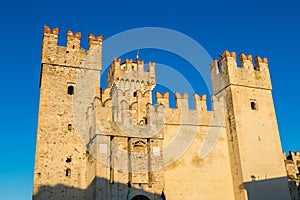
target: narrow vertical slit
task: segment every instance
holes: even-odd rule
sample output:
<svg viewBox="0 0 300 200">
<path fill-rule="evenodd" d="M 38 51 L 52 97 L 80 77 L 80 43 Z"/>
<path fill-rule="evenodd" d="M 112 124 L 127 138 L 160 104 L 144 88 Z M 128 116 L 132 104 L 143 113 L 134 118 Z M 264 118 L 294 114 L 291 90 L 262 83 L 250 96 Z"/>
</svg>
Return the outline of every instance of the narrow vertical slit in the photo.
<svg viewBox="0 0 300 200">
<path fill-rule="evenodd" d="M 151 188 L 152 186 L 152 174 L 151 170 L 152 172 L 151 161 L 151 147 L 150 140 L 148 137 L 147 142 L 147 147 L 148 163 L 148 187 Z"/>
<path fill-rule="evenodd" d="M 131 158 L 131 150 L 130 139 L 132 138 L 128 138 L 128 183 L 131 183 L 132 181 L 132 173 Z"/>
<path fill-rule="evenodd" d="M 115 137 L 111 136 L 110 137 L 110 184 L 113 184 L 114 182 L 114 162 L 113 147 L 113 138 Z"/>
</svg>

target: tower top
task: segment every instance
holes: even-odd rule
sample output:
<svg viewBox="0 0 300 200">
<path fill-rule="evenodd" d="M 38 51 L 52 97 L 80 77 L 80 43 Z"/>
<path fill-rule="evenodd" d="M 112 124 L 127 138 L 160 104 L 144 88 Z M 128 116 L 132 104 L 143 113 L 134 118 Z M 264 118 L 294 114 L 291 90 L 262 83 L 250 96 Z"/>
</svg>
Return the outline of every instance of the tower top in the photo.
<svg viewBox="0 0 300 200">
<path fill-rule="evenodd" d="M 146 72 L 144 62 L 143 60 L 138 60 L 135 62 L 131 59 L 126 59 L 125 62 L 121 62 L 121 58 L 114 58 L 107 75 L 107 87 L 111 87 L 115 81 L 125 81 L 127 80 L 131 82 L 139 83 L 148 85 L 154 87 L 156 83 L 155 76 L 155 63 L 153 62 L 148 62 L 148 69 Z"/>
<path fill-rule="evenodd" d="M 235 85 L 266 89 L 270 90 L 272 89 L 269 71 L 268 64 L 268 59 L 257 56 L 254 59 L 254 63 L 253 60 L 252 55 L 246 55 L 242 53 L 239 55 L 239 59 L 241 66 L 237 66 L 237 60 L 236 53 L 225 50 L 219 57 L 219 59 L 214 60 L 212 64 L 210 65 L 211 69 L 211 73 L 213 84 L 214 93 L 216 94 L 226 87 L 230 85 Z"/>
<path fill-rule="evenodd" d="M 47 25 L 44 25 L 44 32 L 43 41 L 45 41 L 45 39 L 48 43 L 48 45 L 57 46 L 58 39 L 59 33 L 59 28 L 57 27 L 51 30 Z M 81 48 L 80 44 L 81 36 L 81 31 L 74 33 L 71 30 L 67 30 L 67 46 L 68 48 L 77 49 Z M 91 33 L 90 33 L 88 37 L 89 48 L 88 50 L 95 47 L 96 46 L 98 46 L 102 43 L 103 39 L 103 35 L 96 36 Z M 43 42 L 43 46 L 47 45 L 47 44 Z"/>
<path fill-rule="evenodd" d="M 101 70 L 102 47 L 103 35 L 95 36 L 90 33 L 88 38 L 88 42 L 89 46 L 88 50 L 83 49 L 80 44 L 81 40 L 81 32 L 74 33 L 70 30 L 67 31 L 66 46 L 58 46 L 59 28 L 57 27 L 51 30 L 48 26 L 44 25 L 44 32 L 42 46 L 42 63 L 49 63 L 64 66 L 80 67 L 87 58 L 88 54 L 91 53 L 90 57 L 95 57 L 93 65 L 98 66 Z"/>
</svg>

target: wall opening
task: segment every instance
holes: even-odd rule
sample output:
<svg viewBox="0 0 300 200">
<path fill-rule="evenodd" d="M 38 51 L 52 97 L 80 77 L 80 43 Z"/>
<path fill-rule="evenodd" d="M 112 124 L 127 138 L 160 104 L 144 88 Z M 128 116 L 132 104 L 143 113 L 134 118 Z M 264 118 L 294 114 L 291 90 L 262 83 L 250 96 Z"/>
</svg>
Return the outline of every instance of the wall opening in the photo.
<svg viewBox="0 0 300 200">
<path fill-rule="evenodd" d="M 131 199 L 134 200 L 151 200 L 147 197 L 142 195 L 138 195 L 133 198 Z"/>
<path fill-rule="evenodd" d="M 114 145 L 113 142 L 114 136 L 110 136 L 110 158 L 109 156 L 110 162 L 110 178 L 109 182 L 110 184 L 114 184 L 114 157 L 113 153 L 114 149 Z"/>
<path fill-rule="evenodd" d="M 69 95 L 73 95 L 74 93 L 74 86 L 68 86 L 68 88 L 67 92 Z"/>
<path fill-rule="evenodd" d="M 218 63 L 217 67 L 219 72 L 222 72 L 223 68 L 222 70 L 222 66 L 218 61 Z"/>
<path fill-rule="evenodd" d="M 253 110 L 257 110 L 257 107 L 256 102 L 252 101 L 251 104 L 251 109 Z"/>
<path fill-rule="evenodd" d="M 260 68 L 258 66 L 254 66 L 254 70 L 259 71 L 260 71 Z"/>
<path fill-rule="evenodd" d="M 68 168 L 66 170 L 66 176 L 69 177 L 71 176 L 71 170 L 72 169 Z"/>
<path fill-rule="evenodd" d="M 72 130 L 72 124 L 68 124 L 68 129 L 69 131 Z"/>
<path fill-rule="evenodd" d="M 66 163 L 69 163 L 73 160 L 71 158 L 67 158 L 66 161 Z"/>
</svg>

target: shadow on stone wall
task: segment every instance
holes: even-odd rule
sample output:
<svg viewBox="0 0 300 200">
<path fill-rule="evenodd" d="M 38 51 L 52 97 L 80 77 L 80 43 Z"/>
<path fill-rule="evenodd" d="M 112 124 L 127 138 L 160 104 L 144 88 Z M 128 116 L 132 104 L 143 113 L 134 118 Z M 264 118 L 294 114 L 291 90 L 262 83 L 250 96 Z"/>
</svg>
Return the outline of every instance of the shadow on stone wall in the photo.
<svg viewBox="0 0 300 200">
<path fill-rule="evenodd" d="M 287 177 L 278 177 L 280 178 L 276 178 L 261 180 L 254 180 L 250 182 L 246 182 L 245 181 L 244 186 L 247 191 L 248 200 L 291 200 L 287 181 Z"/>
<path fill-rule="evenodd" d="M 291 195 L 291 199 L 294 200 L 300 200 L 300 185 L 298 186 L 297 187 L 297 182 L 294 180 L 290 180 L 289 178 L 289 187 Z"/>
<path fill-rule="evenodd" d="M 60 184 L 54 186 L 46 185 L 41 186 L 38 193 L 31 198 L 34 200 L 92 200 L 96 199 L 103 200 L 101 199 L 110 200 L 127 200 L 126 198 L 128 190 L 128 185 L 123 183 L 117 183 L 109 184 L 109 181 L 105 179 L 97 177 L 90 184 L 87 189 L 81 189 Z M 133 187 L 130 188 L 130 195 L 131 199 L 138 200 L 160 200 L 160 194 L 155 194 L 147 192 L 143 190 L 141 185 L 141 189 Z M 102 188 L 97 188 L 97 185 L 102 185 Z M 107 195 L 103 196 L 99 197 L 97 194 Z"/>
</svg>

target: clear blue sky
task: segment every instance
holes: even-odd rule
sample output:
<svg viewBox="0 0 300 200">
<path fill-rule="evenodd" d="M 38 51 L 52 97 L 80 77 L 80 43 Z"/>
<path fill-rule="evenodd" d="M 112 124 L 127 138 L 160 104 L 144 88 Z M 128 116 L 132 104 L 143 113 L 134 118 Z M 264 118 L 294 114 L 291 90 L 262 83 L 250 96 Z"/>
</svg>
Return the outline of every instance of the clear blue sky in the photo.
<svg viewBox="0 0 300 200">
<path fill-rule="evenodd" d="M 39 84 L 41 53 L 41 43 L 44 23 L 52 28 L 60 26 L 61 39 L 60 44 L 64 44 L 66 30 L 82 31 L 82 41 L 87 40 L 87 34 L 91 32 L 98 34 L 103 33 L 105 38 L 129 29 L 148 26 L 169 28 L 183 33 L 193 38 L 205 48 L 214 59 L 226 49 L 269 58 L 269 64 L 273 86 L 273 94 L 283 149 L 287 151 L 300 149 L 299 125 L 300 103 L 299 84 L 300 64 L 299 60 L 300 50 L 300 2 L 296 0 L 278 1 L 280 0 L 266 1 L 253 0 L 245 2 L 228 0 L 210 1 L 160 1 L 156 0 L 148 1 L 118 1 L 99 0 L 86 3 L 82 1 L 28 1 L 5 1 L 0 3 L 1 51 L 1 76 L 0 80 L 1 94 L 0 102 L 1 108 L 1 131 L 0 150 L 1 154 L 0 177 L 0 199 L 21 200 L 31 198 L 38 107 L 39 95 Z M 162 53 L 160 63 L 169 57 Z"/>
</svg>

